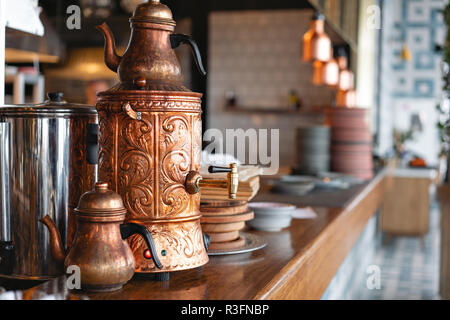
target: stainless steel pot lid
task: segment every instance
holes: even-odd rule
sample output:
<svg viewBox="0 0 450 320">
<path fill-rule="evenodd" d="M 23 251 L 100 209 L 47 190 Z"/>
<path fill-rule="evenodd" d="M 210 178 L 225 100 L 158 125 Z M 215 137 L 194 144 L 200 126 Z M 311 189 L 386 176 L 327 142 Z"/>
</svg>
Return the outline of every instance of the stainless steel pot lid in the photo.
<svg viewBox="0 0 450 320">
<path fill-rule="evenodd" d="M 0 115 L 35 115 L 58 114 L 97 114 L 95 106 L 80 104 L 69 103 L 64 100 L 64 94 L 60 92 L 56 92 L 47 94 L 48 98 L 44 103 L 38 104 L 11 105 L 7 105 L 0 107 Z"/>
</svg>

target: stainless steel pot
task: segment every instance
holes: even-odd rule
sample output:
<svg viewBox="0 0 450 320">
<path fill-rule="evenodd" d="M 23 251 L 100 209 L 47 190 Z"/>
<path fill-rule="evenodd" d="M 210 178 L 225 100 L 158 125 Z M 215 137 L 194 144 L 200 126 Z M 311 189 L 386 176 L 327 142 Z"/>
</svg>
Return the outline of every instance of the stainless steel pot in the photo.
<svg viewBox="0 0 450 320">
<path fill-rule="evenodd" d="M 81 195 L 93 188 L 96 178 L 97 146 L 97 113 L 94 106 L 78 105 L 65 102 L 61 93 L 53 93 L 45 103 L 37 105 L 28 105 L 6 106 L 0 108 L 0 195 L 1 199 L 0 240 L 0 277 L 31 280 L 45 279 L 60 275 L 60 266 L 52 257 L 49 245 L 50 241 L 48 232 L 39 220 L 48 214 L 55 222 L 59 229 L 64 245 L 70 245 L 75 228 L 72 214 Z"/>
</svg>

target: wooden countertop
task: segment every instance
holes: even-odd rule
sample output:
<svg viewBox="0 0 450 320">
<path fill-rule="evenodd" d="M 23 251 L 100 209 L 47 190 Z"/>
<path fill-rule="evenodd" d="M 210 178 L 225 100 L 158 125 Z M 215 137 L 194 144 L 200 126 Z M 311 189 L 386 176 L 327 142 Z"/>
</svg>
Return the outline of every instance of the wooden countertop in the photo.
<svg viewBox="0 0 450 320">
<path fill-rule="evenodd" d="M 121 290 L 115 293 L 89 294 L 85 293 L 77 294 L 72 293 L 66 298 L 75 299 L 85 295 L 91 299 L 121 299 L 148 300 L 183 299 L 202 300 L 206 299 L 223 300 L 280 299 L 320 299 L 332 279 L 364 229 L 368 221 L 377 210 L 381 202 L 386 171 L 382 171 L 369 183 L 359 187 L 350 199 L 343 199 L 345 206 L 338 208 L 314 207 L 319 218 L 312 220 L 293 220 L 291 227 L 279 232 L 272 233 L 264 232 L 253 232 L 267 239 L 268 246 L 261 250 L 241 255 L 218 257 L 211 257 L 209 263 L 204 268 L 173 273 L 169 282 L 154 282 L 137 275 Z M 24 292 L 27 298 L 42 294 L 65 293 L 65 278 L 61 277 Z M 299 204 L 295 197 L 283 197 L 282 201 L 292 202 Z M 264 198 L 263 194 L 259 199 Z"/>
</svg>

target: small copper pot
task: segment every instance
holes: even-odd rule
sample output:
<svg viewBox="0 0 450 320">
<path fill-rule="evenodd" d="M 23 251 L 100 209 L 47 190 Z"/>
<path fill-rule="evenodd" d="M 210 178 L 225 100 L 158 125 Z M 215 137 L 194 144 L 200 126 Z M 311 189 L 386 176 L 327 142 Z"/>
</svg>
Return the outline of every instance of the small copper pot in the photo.
<svg viewBox="0 0 450 320">
<path fill-rule="evenodd" d="M 55 260 L 64 265 L 64 271 L 71 266 L 76 266 L 80 269 L 81 281 L 81 289 L 96 292 L 105 292 L 118 290 L 133 277 L 135 266 L 135 261 L 132 252 L 125 239 L 135 234 L 140 234 L 146 242 L 149 249 L 145 255 L 146 259 L 151 259 L 158 268 L 162 268 L 151 235 L 145 227 L 135 224 L 123 224 L 127 211 L 120 196 L 107 188 L 109 184 L 100 182 L 95 184 L 95 189 L 84 194 L 80 199 L 78 206 L 75 210 L 77 226 L 76 232 L 72 247 L 65 253 L 57 227 L 48 215 L 40 221 L 48 227 L 50 233 L 52 254 Z"/>
</svg>

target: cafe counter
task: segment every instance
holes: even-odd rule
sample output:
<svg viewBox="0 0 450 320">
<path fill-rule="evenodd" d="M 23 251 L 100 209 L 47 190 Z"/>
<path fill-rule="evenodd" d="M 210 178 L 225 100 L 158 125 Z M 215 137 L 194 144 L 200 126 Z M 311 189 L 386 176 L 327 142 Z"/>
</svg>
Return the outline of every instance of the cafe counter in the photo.
<svg viewBox="0 0 450 320">
<path fill-rule="evenodd" d="M 339 268 L 357 241 L 369 220 L 379 209 L 383 195 L 387 171 L 382 170 L 369 182 L 344 191 L 338 191 L 302 197 L 274 195 L 262 192 L 256 200 L 287 202 L 302 206 L 312 206 L 318 217 L 314 219 L 306 220 L 293 219 L 291 227 L 278 232 L 247 231 L 264 237 L 268 244 L 264 249 L 245 254 L 216 257 L 210 257 L 210 262 L 202 268 L 172 273 L 168 282 L 149 281 L 144 275 L 137 275 L 119 291 L 111 293 L 101 293 L 69 292 L 66 287 L 66 277 L 60 277 L 23 292 L 24 299 L 34 299 L 44 295 L 58 294 L 66 299 L 98 299 L 113 300 L 117 299 L 148 300 L 180 299 L 199 300 L 211 299 L 216 300 L 289 299 L 320 299 Z"/>
</svg>

